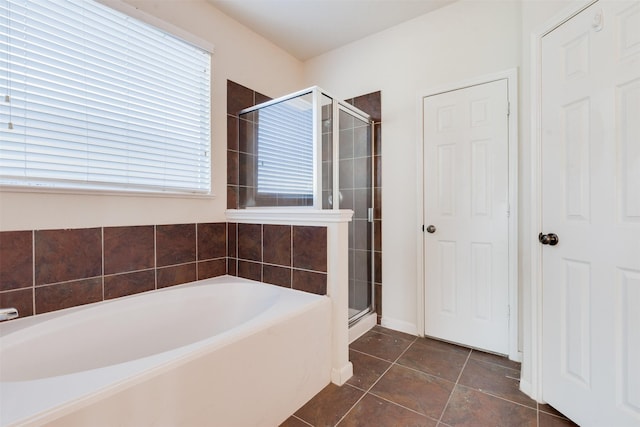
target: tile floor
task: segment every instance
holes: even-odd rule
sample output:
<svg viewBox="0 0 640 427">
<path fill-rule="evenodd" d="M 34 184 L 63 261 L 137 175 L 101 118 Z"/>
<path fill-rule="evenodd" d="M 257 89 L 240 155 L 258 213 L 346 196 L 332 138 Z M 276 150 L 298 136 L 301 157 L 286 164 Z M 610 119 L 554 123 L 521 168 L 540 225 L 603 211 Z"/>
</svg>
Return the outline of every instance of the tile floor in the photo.
<svg viewBox="0 0 640 427">
<path fill-rule="evenodd" d="M 331 383 L 283 423 L 281 427 L 362 426 L 383 427 L 454 426 L 555 427 L 576 425 L 547 405 L 539 405 L 518 390 L 519 364 L 497 356 L 430 339 L 416 337 L 377 326 L 350 345 L 350 359 L 354 366 L 354 376 L 341 388 Z"/>
</svg>

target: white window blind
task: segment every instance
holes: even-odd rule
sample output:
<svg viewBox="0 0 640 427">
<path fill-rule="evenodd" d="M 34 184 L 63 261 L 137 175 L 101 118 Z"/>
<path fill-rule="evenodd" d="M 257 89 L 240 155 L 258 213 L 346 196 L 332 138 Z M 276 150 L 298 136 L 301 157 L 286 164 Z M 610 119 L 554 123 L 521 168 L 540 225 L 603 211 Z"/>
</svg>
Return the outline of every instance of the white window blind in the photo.
<svg viewBox="0 0 640 427">
<path fill-rule="evenodd" d="M 269 106 L 258 110 L 258 146 L 257 191 L 263 194 L 277 194 L 295 196 L 313 196 L 313 123 L 312 106 L 311 101 L 303 98 L 297 98 Z"/>
<path fill-rule="evenodd" d="M 4 92 L 0 100 L 0 184 L 7 185 L 183 193 L 209 193 L 210 186 L 210 54 L 173 36 L 91 0 L 0 0 L 0 91 Z"/>
</svg>

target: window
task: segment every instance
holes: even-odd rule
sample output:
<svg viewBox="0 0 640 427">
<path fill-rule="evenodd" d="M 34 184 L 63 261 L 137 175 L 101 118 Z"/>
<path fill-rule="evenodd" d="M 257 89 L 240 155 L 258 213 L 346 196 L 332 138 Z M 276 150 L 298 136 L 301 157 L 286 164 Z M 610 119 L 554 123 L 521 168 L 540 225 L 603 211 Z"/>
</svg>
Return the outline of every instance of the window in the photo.
<svg viewBox="0 0 640 427">
<path fill-rule="evenodd" d="M 309 94 L 269 106 L 258 110 L 257 143 L 257 190 L 258 196 L 262 194 L 277 194 L 281 196 L 313 197 L 313 111 L 312 96 Z"/>
<path fill-rule="evenodd" d="M 173 36 L 98 3 L 88 0 L 0 0 L 0 91 L 4 92 L 0 100 L 0 185 L 184 193 L 208 193 L 210 189 L 210 54 Z"/>
</svg>

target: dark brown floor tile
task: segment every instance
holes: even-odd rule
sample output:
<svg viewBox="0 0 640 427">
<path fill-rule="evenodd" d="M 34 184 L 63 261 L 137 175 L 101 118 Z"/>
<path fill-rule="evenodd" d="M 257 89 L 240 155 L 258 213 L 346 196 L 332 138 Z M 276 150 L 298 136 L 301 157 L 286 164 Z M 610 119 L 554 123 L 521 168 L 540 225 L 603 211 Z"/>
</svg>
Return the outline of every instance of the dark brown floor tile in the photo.
<svg viewBox="0 0 640 427">
<path fill-rule="evenodd" d="M 295 413 L 295 416 L 307 422 L 316 427 L 330 426 L 334 426 L 360 398 L 364 392 L 348 385 L 340 387 L 333 384 L 329 384 L 313 398 Z"/>
<path fill-rule="evenodd" d="M 152 269 L 150 270 L 106 276 L 104 278 L 104 300 L 130 295 L 155 289 L 155 271 Z"/>
<path fill-rule="evenodd" d="M 102 277 L 81 280 L 37 287 L 35 289 L 35 302 L 36 314 L 38 314 L 86 304 L 101 301 L 103 298 Z"/>
<path fill-rule="evenodd" d="M 442 350 L 453 351 L 461 353 L 468 355 L 471 351 L 469 348 L 465 347 L 439 340 L 427 337 L 421 337 L 417 338 L 416 342 L 422 345 Z"/>
<path fill-rule="evenodd" d="M 554 416 L 544 412 L 539 412 L 539 420 L 538 427 L 577 427 L 577 424 L 563 417 Z"/>
<path fill-rule="evenodd" d="M 509 360 L 508 357 L 492 354 L 484 352 L 477 350 L 473 350 L 471 355 L 471 359 L 473 359 L 496 364 L 512 369 L 520 371 L 522 365 L 518 362 Z"/>
<path fill-rule="evenodd" d="M 308 427 L 311 425 L 307 423 L 295 417 L 296 416 L 291 416 L 281 424 L 280 425 L 279 427 Z"/>
<path fill-rule="evenodd" d="M 355 350 L 389 361 L 394 361 L 408 348 L 412 341 L 380 333 L 374 331 L 370 331 L 352 343 L 350 347 Z"/>
<path fill-rule="evenodd" d="M 157 269 L 157 289 L 187 283 L 196 280 L 197 275 L 196 272 L 196 263 L 185 264 Z"/>
<path fill-rule="evenodd" d="M 0 293 L 0 307 L 5 308 L 13 308 L 17 309 L 20 318 L 33 315 L 33 297 L 34 287 L 1 292 Z"/>
<path fill-rule="evenodd" d="M 369 394 L 367 394 L 346 416 L 338 425 L 341 427 L 360 427 L 365 426 L 388 427 L 435 427 L 438 422 L 402 407 Z"/>
<path fill-rule="evenodd" d="M 514 427 L 537 427 L 537 415 L 535 410 L 530 408 L 495 397 L 458 385 L 455 389 L 450 401 L 442 418 L 443 422 L 451 426 L 458 427 L 466 426 L 470 427 L 487 426 Z"/>
<path fill-rule="evenodd" d="M 172 224 L 170 225 L 162 225 L 156 226 L 156 263 L 157 267 L 162 267 L 166 266 L 192 262 L 196 261 L 196 224 Z"/>
<path fill-rule="evenodd" d="M 533 408 L 537 408 L 537 403 L 519 390 L 519 381 L 520 371 L 511 369 L 498 365 L 479 361 L 471 358 L 467 363 L 460 378 L 459 383 L 466 386 L 515 402 L 529 406 Z"/>
<path fill-rule="evenodd" d="M 408 340 L 413 340 L 417 337 L 416 336 L 402 332 L 376 325 L 371 329 L 374 331 L 382 334 L 389 335 L 400 338 Z"/>
<path fill-rule="evenodd" d="M 391 362 L 385 361 L 365 354 L 357 351 L 349 350 L 349 360 L 352 361 L 354 374 L 346 383 L 364 390 L 368 390 L 390 366 Z"/>
<path fill-rule="evenodd" d="M 400 366 L 394 364 L 373 387 L 370 392 L 378 396 L 430 417 L 439 419 L 453 389 L 454 383 L 411 369 Z"/>
<path fill-rule="evenodd" d="M 126 226 L 124 227 L 105 227 L 103 231 L 104 235 L 104 274 L 115 274 L 153 268 L 155 267 L 154 236 L 154 226 Z"/>
<path fill-rule="evenodd" d="M 463 368 L 468 356 L 464 353 L 453 349 L 444 349 L 437 347 L 424 344 L 421 340 L 416 340 L 400 358 L 397 363 L 454 382 L 457 380 Z"/>
<path fill-rule="evenodd" d="M 55 230 L 39 230 L 35 232 L 35 285 L 49 284 L 93 277 L 102 274 L 102 230 L 98 228 L 83 228 L 85 229 Z"/>
<path fill-rule="evenodd" d="M 560 417 L 566 418 L 565 416 L 550 405 L 546 404 L 540 404 L 539 402 L 538 406 L 538 410 L 553 415 Z"/>
<path fill-rule="evenodd" d="M 6 231 L 0 233 L 0 291 L 31 287 L 33 286 L 33 233 L 30 231 Z"/>
</svg>

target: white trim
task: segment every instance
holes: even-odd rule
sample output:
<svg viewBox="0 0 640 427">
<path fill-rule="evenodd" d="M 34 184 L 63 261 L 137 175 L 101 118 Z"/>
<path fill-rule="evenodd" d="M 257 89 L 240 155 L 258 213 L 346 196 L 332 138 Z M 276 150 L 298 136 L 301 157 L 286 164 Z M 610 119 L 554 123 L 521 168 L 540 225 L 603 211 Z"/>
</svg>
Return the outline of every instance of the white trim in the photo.
<svg viewBox="0 0 640 427">
<path fill-rule="evenodd" d="M 390 329 L 406 333 L 412 335 L 419 336 L 419 333 L 416 324 L 412 323 L 402 320 L 395 319 L 387 317 L 383 317 L 381 320 L 381 326 Z"/>
<path fill-rule="evenodd" d="M 531 33 L 531 118 L 531 212 L 530 232 L 532 236 L 530 244 L 530 253 L 531 267 L 529 300 L 531 316 L 524 322 L 529 322 L 530 337 L 528 341 L 523 343 L 523 372 L 530 372 L 530 378 L 522 378 L 520 386 L 521 390 L 537 401 L 542 402 L 542 282 L 541 247 L 536 237 L 541 228 L 541 214 L 542 198 L 540 181 L 541 174 L 541 70 L 542 38 L 549 33 L 597 1 L 595 0 L 577 0 Z"/>
<path fill-rule="evenodd" d="M 423 101 L 425 97 L 501 80 L 507 80 L 507 97 L 510 107 L 510 113 L 508 119 L 508 153 L 509 182 L 508 193 L 510 209 L 509 222 L 508 252 L 509 278 L 509 304 L 510 308 L 509 325 L 509 359 L 520 361 L 522 356 L 518 348 L 518 310 L 519 306 L 518 271 L 518 136 L 518 71 L 516 67 L 502 71 L 477 77 L 453 84 L 436 87 L 423 92 L 418 99 L 418 134 L 417 161 L 418 171 L 421 178 L 418 183 L 417 206 L 417 225 L 418 235 L 416 241 L 418 257 L 417 285 L 417 330 L 420 336 L 424 336 L 424 318 L 425 314 L 424 299 L 424 232 L 422 228 L 424 224 L 424 195 L 423 180 L 424 176 Z"/>
<path fill-rule="evenodd" d="M 360 319 L 356 323 L 349 327 L 349 345 L 370 330 L 376 325 L 377 319 L 377 313 L 373 312 Z"/>
<path fill-rule="evenodd" d="M 275 207 L 271 208 L 230 209 L 225 211 L 226 218 L 228 222 L 245 223 L 276 224 L 298 225 L 317 224 L 338 223 L 351 221 L 353 214 L 353 210 L 339 210 L 335 209 L 327 210 L 314 209 L 310 207 L 306 208 L 282 208 Z"/>
<path fill-rule="evenodd" d="M 124 2 L 123 0 L 94 0 L 99 3 L 118 11 L 133 18 L 146 23 L 176 37 L 213 55 L 215 46 L 213 44 L 185 30 L 167 22 L 159 18 L 141 10 L 134 6 Z"/>
</svg>

